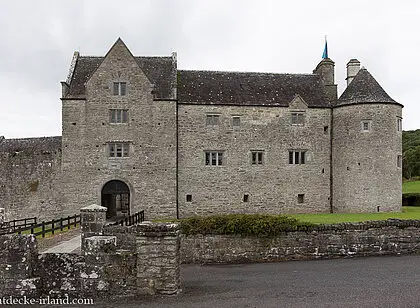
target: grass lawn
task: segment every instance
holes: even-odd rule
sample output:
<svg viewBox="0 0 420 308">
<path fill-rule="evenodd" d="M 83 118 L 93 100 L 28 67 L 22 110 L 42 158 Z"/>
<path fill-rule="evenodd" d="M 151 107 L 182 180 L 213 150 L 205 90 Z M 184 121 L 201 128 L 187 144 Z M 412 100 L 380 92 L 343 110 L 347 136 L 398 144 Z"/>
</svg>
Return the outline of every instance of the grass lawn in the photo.
<svg viewBox="0 0 420 308">
<path fill-rule="evenodd" d="M 66 227 L 63 228 L 63 232 L 59 229 L 54 231 L 54 235 L 51 232 L 51 231 L 45 233 L 45 238 L 50 237 L 61 233 L 61 234 L 71 230 L 74 230 L 75 228 L 79 228 L 80 226 L 78 223 L 77 226 L 71 225 L 71 228 L 69 229 Z M 39 232 L 43 229 L 40 227 L 34 229 L 34 233 Z M 22 234 L 31 234 L 31 231 L 29 230 L 25 230 L 27 231 L 23 231 Z M 45 229 L 50 229 L 51 227 L 51 225 L 45 225 Z M 42 238 L 42 234 L 38 235 L 37 234 L 37 238 Z"/>
<path fill-rule="evenodd" d="M 385 220 L 389 218 L 406 219 L 413 219 L 420 220 L 420 207 L 403 207 L 403 212 L 392 212 L 370 213 L 338 213 L 328 214 L 330 213 L 322 214 L 291 214 L 286 216 L 295 218 L 302 221 L 305 221 L 317 224 L 331 224 L 345 222 L 359 222 L 373 220 Z"/>
<path fill-rule="evenodd" d="M 408 182 L 404 182 L 402 187 L 403 193 L 420 193 L 420 181 L 412 181 Z"/>
</svg>

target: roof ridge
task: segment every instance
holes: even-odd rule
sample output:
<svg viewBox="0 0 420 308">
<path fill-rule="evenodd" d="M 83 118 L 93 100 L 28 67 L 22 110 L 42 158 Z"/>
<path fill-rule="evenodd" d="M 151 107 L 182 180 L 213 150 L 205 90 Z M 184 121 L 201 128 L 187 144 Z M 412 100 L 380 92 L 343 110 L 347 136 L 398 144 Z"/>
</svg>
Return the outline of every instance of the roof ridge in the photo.
<svg viewBox="0 0 420 308">
<path fill-rule="evenodd" d="M 231 71 L 211 70 L 194 70 L 178 69 L 178 71 L 189 72 L 197 72 L 216 73 L 227 73 L 246 74 L 255 74 L 274 75 L 294 76 L 318 76 L 317 74 L 309 73 L 285 73 L 267 72 L 247 71 Z"/>
</svg>

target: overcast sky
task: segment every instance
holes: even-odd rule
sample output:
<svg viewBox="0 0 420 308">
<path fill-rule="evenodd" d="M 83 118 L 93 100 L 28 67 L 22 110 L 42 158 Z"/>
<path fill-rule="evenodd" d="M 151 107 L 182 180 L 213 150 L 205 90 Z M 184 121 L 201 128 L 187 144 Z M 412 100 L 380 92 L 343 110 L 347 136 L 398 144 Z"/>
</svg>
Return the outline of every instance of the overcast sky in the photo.
<svg viewBox="0 0 420 308">
<path fill-rule="evenodd" d="M 286 73 L 311 73 L 321 59 L 324 46 L 324 34 L 328 37 L 329 56 L 336 64 L 336 82 L 339 86 L 339 95 L 345 90 L 345 67 L 350 58 L 356 58 L 366 67 L 391 97 L 405 106 L 403 110 L 403 129 L 407 130 L 420 129 L 420 65 L 418 59 L 420 52 L 420 0 L 392 1 L 326 1 L 286 1 L 204 0 L 178 1 L 160 0 L 120 1 L 92 0 L 87 1 L 1 0 L 0 19 L 0 105 L 2 116 L 0 124 L 0 134 L 7 138 L 61 135 L 61 89 L 60 82 L 66 79 L 73 52 L 78 49 L 82 55 L 103 56 L 119 36 L 123 39 L 134 55 L 170 55 L 172 51 L 178 52 L 178 68 L 185 69 L 252 71 Z"/>
</svg>

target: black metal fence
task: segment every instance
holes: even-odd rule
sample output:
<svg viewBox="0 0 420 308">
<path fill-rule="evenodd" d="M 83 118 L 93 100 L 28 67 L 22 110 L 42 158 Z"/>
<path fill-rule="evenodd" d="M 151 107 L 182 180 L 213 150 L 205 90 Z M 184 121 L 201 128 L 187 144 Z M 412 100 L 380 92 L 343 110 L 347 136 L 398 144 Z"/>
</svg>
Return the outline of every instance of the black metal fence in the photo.
<svg viewBox="0 0 420 308">
<path fill-rule="evenodd" d="M 36 223 L 36 217 L 32 218 L 22 219 L 21 220 L 25 221 L 25 224 L 17 225 L 14 224 L 13 227 L 0 228 L 0 234 L 9 234 L 16 233 L 20 234 L 24 233 L 33 234 L 37 236 L 41 234 L 43 238 L 48 233 L 54 234 L 56 230 L 62 231 L 67 228 L 69 230 L 72 226 L 75 227 L 80 223 L 80 214 L 76 215 L 70 216 L 57 219 L 53 219 L 49 221 L 44 221 L 40 223 Z M 35 219 L 33 223 L 26 222 L 31 219 Z M 3 223 L 3 225 L 12 223 L 13 221 Z"/>
<path fill-rule="evenodd" d="M 144 221 L 144 210 L 143 210 L 141 211 L 140 211 L 127 217 L 121 219 L 110 225 L 114 225 L 129 226 L 134 225 Z"/>
</svg>

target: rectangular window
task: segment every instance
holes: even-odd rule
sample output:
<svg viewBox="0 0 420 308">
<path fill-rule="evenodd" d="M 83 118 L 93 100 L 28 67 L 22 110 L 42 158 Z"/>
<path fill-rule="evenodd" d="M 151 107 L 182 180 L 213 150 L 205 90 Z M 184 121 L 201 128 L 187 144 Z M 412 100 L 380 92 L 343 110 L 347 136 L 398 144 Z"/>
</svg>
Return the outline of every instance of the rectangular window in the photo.
<svg viewBox="0 0 420 308">
<path fill-rule="evenodd" d="M 125 96 L 126 94 L 126 82 L 114 82 L 113 85 L 113 95 L 121 96 Z"/>
<path fill-rule="evenodd" d="M 301 113 L 291 113 L 291 123 L 294 125 L 303 125 L 304 123 L 304 113 L 300 112 Z"/>
<path fill-rule="evenodd" d="M 223 152 L 219 151 L 206 151 L 205 154 L 205 164 L 211 166 L 219 166 L 223 165 Z"/>
<path fill-rule="evenodd" d="M 219 124 L 219 115 L 206 115 L 206 125 L 209 126 L 214 126 Z"/>
<path fill-rule="evenodd" d="M 243 202 L 249 202 L 249 195 L 248 194 L 244 194 L 243 197 Z"/>
<path fill-rule="evenodd" d="M 400 132 L 402 131 L 402 119 L 401 117 L 397 117 L 397 131 Z"/>
<path fill-rule="evenodd" d="M 298 203 L 304 203 L 304 196 L 306 195 L 302 194 L 298 194 Z"/>
<path fill-rule="evenodd" d="M 240 126 L 240 118 L 239 116 L 236 116 L 232 117 L 232 124 L 235 128 L 236 127 Z"/>
<path fill-rule="evenodd" d="M 124 109 L 110 109 L 110 123 L 128 123 L 128 110 Z"/>
<path fill-rule="evenodd" d="M 251 151 L 251 163 L 254 165 L 262 165 L 264 162 L 264 151 Z"/>
<path fill-rule="evenodd" d="M 186 202 L 192 202 L 192 195 L 191 194 L 187 194 L 186 197 Z"/>
<path fill-rule="evenodd" d="M 129 143 L 127 142 L 112 142 L 108 144 L 109 153 L 109 157 L 129 157 Z"/>
<path fill-rule="evenodd" d="M 289 151 L 289 164 L 305 164 L 306 162 L 306 151 Z"/>
<path fill-rule="evenodd" d="M 397 158 L 397 167 L 401 168 L 402 166 L 402 155 L 398 155 Z"/>
<path fill-rule="evenodd" d="M 369 132 L 371 129 L 371 121 L 369 120 L 364 120 L 361 122 L 361 126 L 362 132 Z"/>
</svg>

